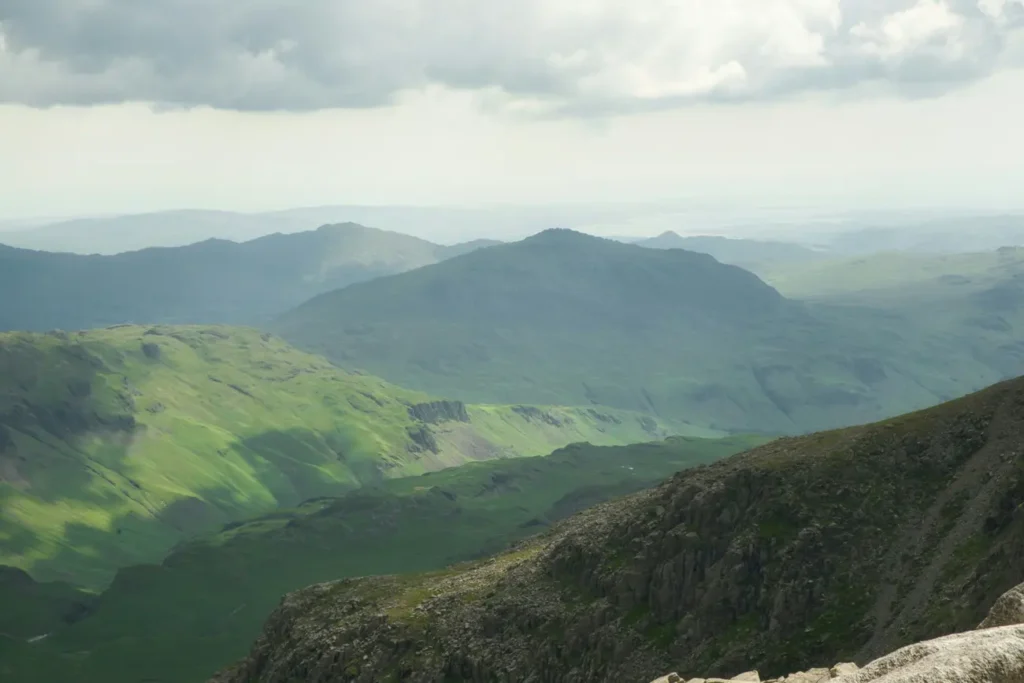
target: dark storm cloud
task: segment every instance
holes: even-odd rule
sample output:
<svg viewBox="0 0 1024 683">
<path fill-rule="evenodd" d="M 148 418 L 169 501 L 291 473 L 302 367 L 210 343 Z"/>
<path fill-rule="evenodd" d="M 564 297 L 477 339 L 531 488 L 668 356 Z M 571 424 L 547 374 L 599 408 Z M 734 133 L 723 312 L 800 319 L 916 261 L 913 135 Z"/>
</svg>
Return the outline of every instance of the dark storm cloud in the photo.
<svg viewBox="0 0 1024 683">
<path fill-rule="evenodd" d="M 693 101 L 766 99 L 809 90 L 831 90 L 871 83 L 912 96 L 935 94 L 989 75 L 1002 66 L 1008 42 L 1018 39 L 1024 22 L 1024 0 L 630 0 L 338 0 L 0 0 L 0 101 L 41 107 L 59 104 L 83 105 L 140 101 L 166 106 L 207 106 L 239 110 L 306 110 L 379 106 L 390 102 L 397 93 L 433 84 L 482 92 L 503 105 L 520 104 L 528 111 L 585 114 L 675 106 Z"/>
</svg>

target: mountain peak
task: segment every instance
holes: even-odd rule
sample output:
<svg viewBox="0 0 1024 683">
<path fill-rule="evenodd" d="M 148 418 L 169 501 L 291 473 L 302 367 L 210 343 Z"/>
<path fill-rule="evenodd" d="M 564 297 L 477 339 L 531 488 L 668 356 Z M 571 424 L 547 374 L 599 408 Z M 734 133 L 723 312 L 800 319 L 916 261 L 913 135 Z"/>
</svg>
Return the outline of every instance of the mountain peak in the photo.
<svg viewBox="0 0 1024 683">
<path fill-rule="evenodd" d="M 549 228 L 521 240 L 526 243 L 553 242 L 563 243 L 601 240 L 602 238 L 576 230 L 565 228 Z"/>
</svg>

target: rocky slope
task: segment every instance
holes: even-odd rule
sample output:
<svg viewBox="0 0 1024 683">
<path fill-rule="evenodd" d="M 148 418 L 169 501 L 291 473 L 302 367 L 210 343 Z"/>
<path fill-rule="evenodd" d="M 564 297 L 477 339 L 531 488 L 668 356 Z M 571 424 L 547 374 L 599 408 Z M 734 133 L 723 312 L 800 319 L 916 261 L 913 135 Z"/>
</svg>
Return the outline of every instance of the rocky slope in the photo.
<svg viewBox="0 0 1024 683">
<path fill-rule="evenodd" d="M 684 472 L 655 489 L 585 511 L 550 532 L 488 560 L 428 575 L 358 579 L 313 586 L 288 596 L 269 620 L 247 659 L 213 679 L 219 683 L 245 683 L 409 681 L 413 683 L 485 682 L 570 683 L 650 681 L 673 669 L 688 678 L 713 671 L 730 677 L 754 667 L 767 677 L 843 661 L 864 663 L 909 644 L 974 627 L 1001 594 L 1024 579 L 1024 380 L 1014 380 L 941 406 L 882 423 L 778 441 L 713 465 Z"/>
</svg>

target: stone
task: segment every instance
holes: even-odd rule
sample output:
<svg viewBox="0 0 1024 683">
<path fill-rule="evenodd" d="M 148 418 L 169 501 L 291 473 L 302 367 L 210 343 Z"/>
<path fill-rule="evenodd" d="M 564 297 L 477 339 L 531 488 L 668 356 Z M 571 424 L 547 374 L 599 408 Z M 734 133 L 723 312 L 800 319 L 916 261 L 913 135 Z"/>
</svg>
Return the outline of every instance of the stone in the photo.
<svg viewBox="0 0 1024 683">
<path fill-rule="evenodd" d="M 855 673 L 860 669 L 855 663 L 838 663 L 829 671 L 830 675 L 833 679 L 838 677 Z"/>
<path fill-rule="evenodd" d="M 742 673 L 736 676 L 731 679 L 733 681 L 739 681 L 751 683 L 762 683 L 758 671 L 750 671 L 748 672 Z"/>
<path fill-rule="evenodd" d="M 654 681 L 651 683 L 683 683 L 683 680 L 679 674 L 673 672 Z"/>
<path fill-rule="evenodd" d="M 819 668 L 815 668 L 807 671 L 792 674 L 770 681 L 766 683 L 826 683 L 832 679 L 829 669 Z"/>
<path fill-rule="evenodd" d="M 844 675 L 838 681 L 846 683 L 1024 683 L 1024 624 L 983 629 L 943 637 L 910 645 L 872 662 L 855 673 Z"/>
<path fill-rule="evenodd" d="M 981 629 L 1019 624 L 1024 624 L 1024 584 L 1020 584 L 1002 595 L 993 606 L 986 617 L 977 628 Z"/>
</svg>

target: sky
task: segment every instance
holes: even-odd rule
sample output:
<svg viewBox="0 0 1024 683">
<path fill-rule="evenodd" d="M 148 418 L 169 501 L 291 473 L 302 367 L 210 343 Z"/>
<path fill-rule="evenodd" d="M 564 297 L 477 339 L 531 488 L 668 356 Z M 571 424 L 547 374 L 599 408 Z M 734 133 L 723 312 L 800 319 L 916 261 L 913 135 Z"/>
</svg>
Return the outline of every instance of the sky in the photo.
<svg viewBox="0 0 1024 683">
<path fill-rule="evenodd" d="M 0 0 L 0 218 L 140 212 L 172 208 L 213 208 L 248 211 L 329 204 L 457 204 L 637 201 L 779 202 L 860 206 L 970 206 L 989 209 L 1024 208 L 1024 8 L 1022 0 L 454 0 Z"/>
</svg>

